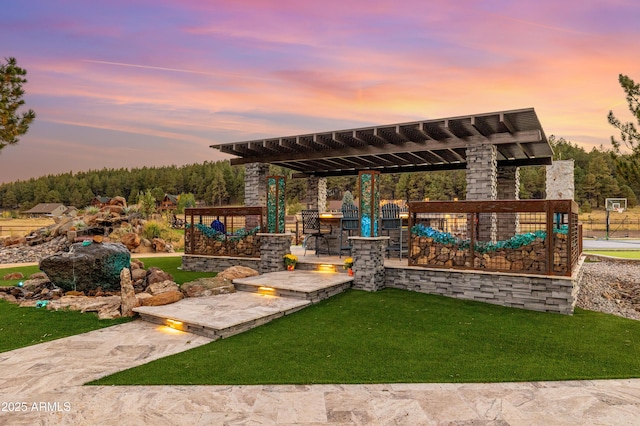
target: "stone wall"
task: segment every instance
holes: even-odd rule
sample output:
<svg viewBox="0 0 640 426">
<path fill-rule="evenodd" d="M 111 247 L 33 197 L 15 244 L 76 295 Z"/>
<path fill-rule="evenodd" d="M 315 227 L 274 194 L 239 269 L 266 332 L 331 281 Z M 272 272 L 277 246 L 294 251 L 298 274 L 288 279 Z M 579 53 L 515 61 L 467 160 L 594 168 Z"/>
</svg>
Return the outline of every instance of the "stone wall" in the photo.
<svg viewBox="0 0 640 426">
<path fill-rule="evenodd" d="M 307 209 L 316 209 L 321 213 L 326 211 L 327 195 L 327 183 L 326 178 L 322 177 L 315 177 L 315 176 L 307 178 Z"/>
<path fill-rule="evenodd" d="M 537 311 L 572 314 L 577 300 L 578 284 L 581 273 L 581 261 L 572 277 L 555 277 L 532 275 L 509 274 L 494 272 L 462 271 L 427 269 L 417 267 L 385 268 L 385 287 L 400 289 L 482 302 Z"/>
<path fill-rule="evenodd" d="M 286 269 L 284 261 L 284 255 L 291 253 L 290 249 L 293 237 L 291 233 L 275 234 L 257 234 L 261 237 L 260 264 L 259 272 L 262 274 L 270 272 L 282 271 Z"/>
<path fill-rule="evenodd" d="M 384 255 L 386 246 L 390 237 L 348 237 L 352 244 L 352 257 L 354 261 L 353 269 L 354 275 L 353 288 L 370 291 L 376 291 L 384 286 L 385 269 L 384 264 Z"/>
<path fill-rule="evenodd" d="M 244 266 L 260 271 L 260 258 L 219 257 L 188 255 L 184 255 L 182 258 L 182 270 L 187 271 L 214 272 L 220 272 L 232 266 Z"/>
<path fill-rule="evenodd" d="M 266 191 L 266 176 L 269 168 L 269 164 L 257 163 L 250 163 L 245 166 L 245 199 L 244 206 L 266 206 L 266 198 L 267 200 Z"/>
<path fill-rule="evenodd" d="M 574 179 L 574 160 L 564 160 L 562 161 L 553 161 L 552 165 L 546 166 L 546 199 L 574 199 L 575 186 Z"/>
<path fill-rule="evenodd" d="M 244 237 L 227 236 L 225 240 L 221 235 L 220 239 L 204 235 L 202 231 L 196 228 L 192 232 L 185 232 L 185 247 L 192 248 L 191 235 L 193 235 L 194 241 L 194 248 L 193 253 L 215 256 L 250 257 L 260 257 L 260 248 L 261 244 L 260 239 L 257 235 L 247 235 Z"/>
</svg>

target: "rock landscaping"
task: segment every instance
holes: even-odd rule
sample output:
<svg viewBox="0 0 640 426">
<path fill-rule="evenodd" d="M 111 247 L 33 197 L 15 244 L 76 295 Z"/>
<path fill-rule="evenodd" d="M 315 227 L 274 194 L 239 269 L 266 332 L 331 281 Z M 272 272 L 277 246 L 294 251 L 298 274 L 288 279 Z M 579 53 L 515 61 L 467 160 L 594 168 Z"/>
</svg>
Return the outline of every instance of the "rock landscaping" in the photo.
<svg viewBox="0 0 640 426">
<path fill-rule="evenodd" d="M 117 318 L 123 316 L 134 316 L 133 308 L 140 306 L 159 306 L 176 302 L 186 297 L 207 296 L 235 292 L 231 279 L 258 275 L 258 272 L 250 268 L 240 267 L 232 267 L 222 272 L 216 277 L 208 279 L 201 279 L 178 286 L 171 275 L 155 267 L 145 270 L 141 261 L 134 259 L 129 267 L 123 268 L 119 273 L 119 288 L 108 290 L 99 287 L 87 291 L 65 290 L 57 286 L 42 273 L 33 274 L 18 286 L 10 286 L 0 287 L 0 298 L 23 307 L 38 307 L 54 310 L 66 309 L 97 313 L 100 319 Z"/>
<path fill-rule="evenodd" d="M 137 211 L 127 207 L 126 200 L 122 197 L 114 197 L 109 204 L 99 209 L 90 209 L 82 216 L 63 216 L 54 218 L 55 223 L 51 226 L 38 229 L 23 237 L 19 236 L 12 236 L 0 237 L 0 248 L 5 247 L 0 252 L 0 264 L 15 263 L 38 262 L 42 258 L 63 251 L 68 251 L 71 244 L 88 240 L 104 242 L 121 242 L 133 253 L 173 252 L 173 246 L 160 238 L 145 239 L 142 234 L 146 222 Z"/>
</svg>

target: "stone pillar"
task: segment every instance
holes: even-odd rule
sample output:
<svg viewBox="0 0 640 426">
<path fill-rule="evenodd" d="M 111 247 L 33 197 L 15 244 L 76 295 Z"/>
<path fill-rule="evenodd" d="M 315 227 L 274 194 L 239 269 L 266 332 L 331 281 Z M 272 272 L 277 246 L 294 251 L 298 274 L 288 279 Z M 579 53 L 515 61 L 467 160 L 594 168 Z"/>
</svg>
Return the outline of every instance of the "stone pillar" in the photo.
<svg viewBox="0 0 640 426">
<path fill-rule="evenodd" d="M 326 178 L 313 176 L 307 179 L 307 209 L 317 209 L 321 213 L 326 211 L 327 189 L 327 183 Z"/>
<path fill-rule="evenodd" d="M 376 291 L 384 288 L 385 279 L 384 256 L 386 246 L 389 241 L 389 237 L 348 237 L 352 244 L 352 257 L 354 261 L 353 268 L 354 273 L 353 288 L 368 291 Z"/>
<path fill-rule="evenodd" d="M 519 176 L 519 167 L 514 166 L 497 167 L 497 199 L 502 200 L 519 200 L 519 187 L 520 183 Z"/>
<path fill-rule="evenodd" d="M 270 272 L 282 271 L 286 269 L 284 261 L 284 255 L 291 253 L 290 249 L 292 240 L 292 236 L 290 233 L 276 234 L 259 233 L 256 235 L 260 236 L 261 245 L 260 252 L 260 273 L 262 274 Z"/>
<path fill-rule="evenodd" d="M 497 167 L 497 199 L 502 200 L 519 200 L 519 167 L 515 166 Z M 519 213 L 501 213 L 498 222 L 499 222 L 497 240 L 507 240 L 520 232 L 519 223 Z"/>
<path fill-rule="evenodd" d="M 467 162 L 467 170 L 466 174 L 467 190 L 466 200 L 474 201 L 497 200 L 497 149 L 495 145 L 490 144 L 470 146 L 466 148 Z M 480 241 L 496 241 L 497 233 L 497 223 L 496 214 L 480 214 L 476 226 L 476 238 Z"/>
<path fill-rule="evenodd" d="M 245 206 L 258 206 L 262 207 L 266 206 L 267 192 L 266 194 L 267 187 L 266 177 L 270 165 L 262 163 L 250 163 L 245 166 Z"/>
<path fill-rule="evenodd" d="M 553 161 L 552 165 L 546 166 L 546 199 L 574 199 L 575 186 L 574 181 L 574 160 L 563 160 L 561 161 Z"/>
</svg>

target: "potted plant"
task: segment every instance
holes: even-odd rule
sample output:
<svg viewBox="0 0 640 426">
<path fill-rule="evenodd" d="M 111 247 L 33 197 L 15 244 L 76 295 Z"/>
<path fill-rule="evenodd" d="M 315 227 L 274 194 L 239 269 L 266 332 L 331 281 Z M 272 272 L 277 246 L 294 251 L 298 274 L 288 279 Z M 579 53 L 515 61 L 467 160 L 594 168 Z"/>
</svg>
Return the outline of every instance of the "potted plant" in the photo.
<svg viewBox="0 0 640 426">
<path fill-rule="evenodd" d="M 298 260 L 297 256 L 290 253 L 284 255 L 284 261 L 287 268 L 287 270 L 292 271 L 295 269 L 295 266 Z"/>
<path fill-rule="evenodd" d="M 353 269 L 352 269 L 354 261 L 353 262 L 353 258 L 350 257 L 345 259 L 343 267 L 347 270 L 349 276 L 353 276 Z"/>
</svg>

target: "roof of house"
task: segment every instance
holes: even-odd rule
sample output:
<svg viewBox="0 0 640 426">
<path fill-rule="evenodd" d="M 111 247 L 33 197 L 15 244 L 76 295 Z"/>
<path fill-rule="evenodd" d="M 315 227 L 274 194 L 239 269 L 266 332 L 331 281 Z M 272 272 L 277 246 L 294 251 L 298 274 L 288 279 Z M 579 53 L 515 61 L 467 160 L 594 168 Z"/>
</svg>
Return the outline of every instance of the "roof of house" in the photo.
<svg viewBox="0 0 640 426">
<path fill-rule="evenodd" d="M 104 204 L 108 203 L 111 199 L 110 197 L 99 196 L 95 196 L 94 199 Z"/>
<path fill-rule="evenodd" d="M 497 149 L 497 158 L 499 166 L 518 166 L 551 164 L 553 153 L 534 108 L 514 110 L 368 127 L 221 144 L 210 146 L 238 158 L 231 158 L 231 164 L 264 163 L 283 166 L 300 172 L 293 177 L 357 175 L 361 170 L 377 170 L 383 173 L 462 169 L 466 167 L 467 148 L 479 145 L 495 145 Z"/>
<path fill-rule="evenodd" d="M 179 196 L 178 195 L 166 194 L 165 193 L 164 199 L 167 200 L 167 199 L 172 202 L 177 204 Z"/>
<path fill-rule="evenodd" d="M 40 203 L 31 209 L 24 212 L 24 213 L 35 214 L 50 214 L 61 207 L 66 210 L 65 204 L 57 203 Z"/>
</svg>

